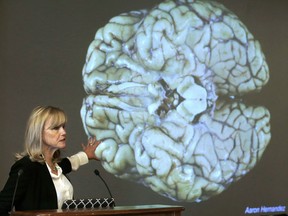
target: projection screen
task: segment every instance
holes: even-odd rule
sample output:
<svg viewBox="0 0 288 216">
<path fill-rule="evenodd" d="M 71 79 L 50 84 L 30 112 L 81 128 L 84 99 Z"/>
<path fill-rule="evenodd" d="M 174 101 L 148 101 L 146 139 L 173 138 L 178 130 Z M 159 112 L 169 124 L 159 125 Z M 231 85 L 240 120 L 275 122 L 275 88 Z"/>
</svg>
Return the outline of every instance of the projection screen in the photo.
<svg viewBox="0 0 288 216">
<path fill-rule="evenodd" d="M 103 141 L 96 153 L 101 162 L 93 161 L 69 176 L 73 184 L 76 198 L 105 197 L 109 195 L 103 183 L 92 172 L 97 168 L 108 184 L 117 205 L 165 204 L 185 206 L 184 215 L 274 215 L 287 212 L 287 175 L 286 148 L 287 107 L 285 87 L 288 80 L 286 70 L 287 28 L 286 1 L 250 0 L 186 1 L 134 0 L 88 0 L 84 1 L 70 0 L 53 1 L 19 0 L 0 0 L 1 74 L 1 173 L 0 187 L 3 187 L 14 159 L 12 154 L 22 150 L 26 121 L 31 110 L 38 105 L 51 105 L 63 108 L 68 116 L 68 145 L 63 154 L 70 155 L 81 150 L 81 144 L 90 136 L 96 136 Z"/>
</svg>

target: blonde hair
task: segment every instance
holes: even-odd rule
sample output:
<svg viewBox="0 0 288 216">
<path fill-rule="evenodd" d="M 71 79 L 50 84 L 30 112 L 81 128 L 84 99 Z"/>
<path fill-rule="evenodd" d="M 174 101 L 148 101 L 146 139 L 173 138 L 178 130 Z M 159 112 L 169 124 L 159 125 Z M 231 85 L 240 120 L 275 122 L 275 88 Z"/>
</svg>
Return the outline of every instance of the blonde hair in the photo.
<svg viewBox="0 0 288 216">
<path fill-rule="evenodd" d="M 16 160 L 18 160 L 28 155 L 32 161 L 36 161 L 42 163 L 44 162 L 44 158 L 42 152 L 42 146 L 43 142 L 42 137 L 44 126 L 46 121 L 51 119 L 52 125 L 50 126 L 55 127 L 61 125 L 66 124 L 67 120 L 67 117 L 63 110 L 59 108 L 51 106 L 38 106 L 34 108 L 29 118 L 27 123 L 24 141 L 25 150 L 21 153 L 15 154 Z M 60 155 L 60 150 L 57 150 L 54 155 L 55 160 L 59 159 Z"/>
</svg>

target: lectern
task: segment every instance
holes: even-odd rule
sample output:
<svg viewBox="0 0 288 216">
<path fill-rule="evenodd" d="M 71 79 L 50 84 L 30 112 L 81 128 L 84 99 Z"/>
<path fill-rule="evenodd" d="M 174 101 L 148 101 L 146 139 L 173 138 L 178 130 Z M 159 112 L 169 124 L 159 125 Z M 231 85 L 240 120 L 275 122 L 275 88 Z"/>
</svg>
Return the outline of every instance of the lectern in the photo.
<svg viewBox="0 0 288 216">
<path fill-rule="evenodd" d="M 181 212 L 184 211 L 184 207 L 180 206 L 168 205 L 139 205 L 135 206 L 117 206 L 113 208 L 108 208 L 74 209 L 64 209 L 50 210 L 28 211 L 16 211 L 10 214 L 13 216 L 64 216 L 62 215 L 69 216 L 105 216 L 114 215 L 125 216 L 123 215 L 132 216 L 170 216 L 181 216 Z"/>
</svg>

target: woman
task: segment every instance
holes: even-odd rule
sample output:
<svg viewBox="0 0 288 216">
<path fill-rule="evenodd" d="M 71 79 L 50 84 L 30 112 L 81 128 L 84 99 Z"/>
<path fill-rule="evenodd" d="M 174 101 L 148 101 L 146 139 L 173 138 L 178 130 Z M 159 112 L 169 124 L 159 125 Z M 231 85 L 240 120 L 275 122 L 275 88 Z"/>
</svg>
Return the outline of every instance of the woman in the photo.
<svg viewBox="0 0 288 216">
<path fill-rule="evenodd" d="M 73 170 L 77 170 L 80 166 L 86 164 L 91 159 L 97 160 L 94 152 L 100 142 L 94 138 L 90 138 L 86 146 L 82 144 L 83 151 L 72 156 L 62 159 L 60 157 L 60 150 L 66 147 L 66 135 L 65 126 L 67 119 L 64 111 L 58 108 L 50 106 L 45 107 L 39 106 L 33 110 L 28 121 L 25 136 L 25 151 L 16 155 L 16 161 L 11 168 L 8 179 L 3 189 L 0 193 L 0 215 L 8 214 L 15 204 L 15 210 L 29 210 L 52 209 L 61 208 L 64 200 L 73 198 L 73 187 L 65 175 Z M 15 186 L 18 185 L 17 190 L 14 196 Z"/>
</svg>

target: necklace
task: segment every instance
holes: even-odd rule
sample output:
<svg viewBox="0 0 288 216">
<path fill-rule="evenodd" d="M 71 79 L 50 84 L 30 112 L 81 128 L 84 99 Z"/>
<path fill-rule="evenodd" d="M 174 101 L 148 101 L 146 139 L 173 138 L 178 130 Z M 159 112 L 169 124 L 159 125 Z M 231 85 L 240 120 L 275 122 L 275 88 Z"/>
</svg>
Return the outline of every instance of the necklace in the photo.
<svg viewBox="0 0 288 216">
<path fill-rule="evenodd" d="M 56 172 L 57 170 L 58 172 L 58 168 L 59 169 L 57 164 L 55 163 L 54 163 L 52 168 L 50 165 L 51 170 Z"/>
<path fill-rule="evenodd" d="M 51 170 L 56 171 L 57 171 L 57 167 L 55 165 L 51 168 L 50 166 Z"/>
<path fill-rule="evenodd" d="M 58 165 L 56 163 L 52 163 L 52 165 L 51 165 L 46 162 L 52 171 L 56 172 L 57 170 L 58 172 Z"/>
<path fill-rule="evenodd" d="M 44 155 L 41 155 L 44 160 L 48 166 L 49 166 L 52 171 L 57 172 L 58 170 L 58 165 L 56 163 L 52 163 L 52 165 L 50 165 L 47 161 L 47 159 L 46 161 Z"/>
</svg>

